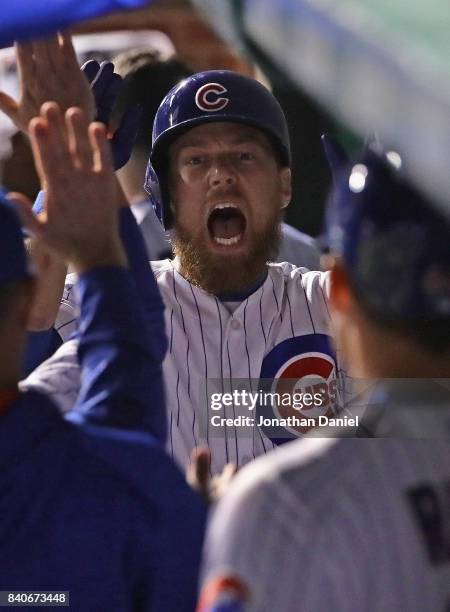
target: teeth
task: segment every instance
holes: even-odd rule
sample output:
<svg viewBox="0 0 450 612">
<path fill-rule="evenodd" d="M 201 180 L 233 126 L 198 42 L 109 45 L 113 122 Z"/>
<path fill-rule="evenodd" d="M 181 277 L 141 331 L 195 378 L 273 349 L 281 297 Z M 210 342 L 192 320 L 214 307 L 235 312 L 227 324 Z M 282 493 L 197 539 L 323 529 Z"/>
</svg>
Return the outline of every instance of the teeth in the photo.
<svg viewBox="0 0 450 612">
<path fill-rule="evenodd" d="M 239 235 L 229 238 L 225 238 L 219 237 L 214 236 L 214 240 L 219 244 L 227 246 L 235 244 L 239 241 L 242 235 L 243 234 L 239 234 Z"/>
<path fill-rule="evenodd" d="M 220 204 L 215 205 L 213 210 L 217 210 L 229 208 L 238 208 L 235 204 L 229 203 L 220 203 Z"/>
</svg>

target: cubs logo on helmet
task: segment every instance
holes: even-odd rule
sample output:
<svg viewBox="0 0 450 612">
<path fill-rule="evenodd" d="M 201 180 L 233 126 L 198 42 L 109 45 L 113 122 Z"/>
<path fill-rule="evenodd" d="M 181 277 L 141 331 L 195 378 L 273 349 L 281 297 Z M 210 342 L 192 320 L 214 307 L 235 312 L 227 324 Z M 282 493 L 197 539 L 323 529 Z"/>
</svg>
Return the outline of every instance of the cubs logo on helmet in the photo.
<svg viewBox="0 0 450 612">
<path fill-rule="evenodd" d="M 219 97 L 223 94 L 227 93 L 227 89 L 222 85 L 218 83 L 207 83 L 198 89 L 195 96 L 195 103 L 200 109 L 206 112 L 217 112 L 225 108 L 228 104 L 230 100 L 226 97 Z"/>
<path fill-rule="evenodd" d="M 315 420 L 320 416 L 331 416 L 335 414 L 338 402 L 337 369 L 335 356 L 331 348 L 328 336 L 321 334 L 312 334 L 288 339 L 274 347 L 264 359 L 261 370 L 260 386 L 269 400 L 258 406 L 257 412 L 259 417 L 278 420 L 295 417 L 301 421 L 305 419 Z M 295 437 L 300 437 L 312 428 L 311 421 L 307 424 L 263 427 L 264 431 L 272 441 L 279 444 Z"/>
</svg>

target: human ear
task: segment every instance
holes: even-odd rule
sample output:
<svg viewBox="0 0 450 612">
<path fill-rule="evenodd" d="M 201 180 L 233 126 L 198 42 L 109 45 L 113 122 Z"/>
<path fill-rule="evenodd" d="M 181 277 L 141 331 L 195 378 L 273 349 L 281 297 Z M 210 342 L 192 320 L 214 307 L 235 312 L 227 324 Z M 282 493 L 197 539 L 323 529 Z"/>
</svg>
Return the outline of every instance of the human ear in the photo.
<svg viewBox="0 0 450 612">
<path fill-rule="evenodd" d="M 280 169 L 280 184 L 281 204 L 280 208 L 282 209 L 286 208 L 289 204 L 291 200 L 292 194 L 292 177 L 291 168 L 285 167 Z"/>
</svg>

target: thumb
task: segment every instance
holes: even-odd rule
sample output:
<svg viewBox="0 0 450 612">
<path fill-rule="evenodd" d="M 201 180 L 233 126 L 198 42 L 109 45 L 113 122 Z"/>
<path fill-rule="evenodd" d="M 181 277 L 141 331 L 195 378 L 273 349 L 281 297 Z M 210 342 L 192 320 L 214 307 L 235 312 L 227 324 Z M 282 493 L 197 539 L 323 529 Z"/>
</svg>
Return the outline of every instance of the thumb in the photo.
<svg viewBox="0 0 450 612">
<path fill-rule="evenodd" d="M 111 142 L 113 153 L 115 170 L 117 170 L 124 166 L 128 161 L 131 155 L 136 137 L 142 117 L 142 109 L 139 105 L 128 108 L 123 117 L 119 126 L 115 132 Z"/>
<path fill-rule="evenodd" d="M 210 480 L 210 451 L 206 448 L 195 448 L 191 454 L 191 462 L 187 471 L 187 481 L 192 487 L 206 497 L 207 497 Z"/>
<path fill-rule="evenodd" d="M 14 99 L 4 92 L 0 91 L 0 110 L 5 114 L 17 125 L 16 122 L 18 111 L 18 107 L 17 103 Z"/>
<path fill-rule="evenodd" d="M 100 68 L 100 64 L 95 60 L 92 59 L 87 61 L 82 65 L 81 70 L 84 74 L 90 84 L 93 82 Z"/>
<path fill-rule="evenodd" d="M 32 202 L 23 194 L 16 192 L 9 192 L 7 195 L 7 199 L 13 204 L 22 224 L 22 226 L 35 236 L 40 237 L 43 229 L 42 224 L 33 213 L 32 208 Z"/>
</svg>

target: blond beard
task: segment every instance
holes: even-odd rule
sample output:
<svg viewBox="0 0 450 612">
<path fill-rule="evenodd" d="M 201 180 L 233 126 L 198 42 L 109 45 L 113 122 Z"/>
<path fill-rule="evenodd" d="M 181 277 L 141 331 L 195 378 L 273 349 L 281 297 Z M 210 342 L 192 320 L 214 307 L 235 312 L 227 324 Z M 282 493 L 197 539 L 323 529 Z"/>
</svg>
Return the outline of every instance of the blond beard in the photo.
<svg viewBox="0 0 450 612">
<path fill-rule="evenodd" d="M 254 238 L 251 246 L 246 254 L 231 256 L 222 256 L 210 252 L 206 246 L 205 241 L 175 223 L 172 241 L 173 250 L 180 263 L 180 271 L 185 279 L 209 293 L 216 295 L 223 293 L 231 293 L 244 291 L 262 276 L 268 261 L 273 261 L 278 253 L 281 240 L 281 227 L 282 213 L 278 211 L 276 216 L 269 220 L 264 231 Z"/>
</svg>

